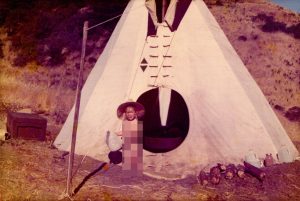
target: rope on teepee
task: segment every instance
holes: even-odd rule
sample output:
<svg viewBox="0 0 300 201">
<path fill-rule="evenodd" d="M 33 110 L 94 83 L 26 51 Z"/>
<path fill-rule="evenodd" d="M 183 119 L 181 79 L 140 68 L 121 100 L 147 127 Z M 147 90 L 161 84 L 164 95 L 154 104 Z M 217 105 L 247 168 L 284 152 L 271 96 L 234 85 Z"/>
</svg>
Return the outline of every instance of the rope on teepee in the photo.
<svg viewBox="0 0 300 201">
<path fill-rule="evenodd" d="M 159 74 L 165 61 L 166 57 L 163 57 L 163 59 L 159 67 L 158 71 L 156 75 L 157 75 L 154 81 L 154 85 L 156 85 L 156 84 L 158 77 Z M 176 32 L 175 30 L 174 33 L 172 36 L 170 43 L 167 48 L 167 50 L 165 54 L 166 55 L 168 55 L 168 53 L 172 44 L 174 36 L 175 36 Z"/>
<path fill-rule="evenodd" d="M 97 27 L 102 25 L 115 19 L 120 17 L 125 14 L 128 14 L 129 12 L 125 12 L 121 14 L 120 14 L 108 19 L 97 24 L 88 28 L 87 30 L 89 30 Z M 137 9 L 144 7 L 144 5 L 137 7 L 130 10 L 130 13 L 131 12 Z"/>
<path fill-rule="evenodd" d="M 129 91 L 126 98 L 128 100 L 130 97 L 132 90 L 136 77 L 137 73 L 139 69 L 139 67 L 138 65 L 135 71 L 131 85 L 129 89 Z M 139 63 L 141 60 L 147 43 L 147 39 L 145 39 L 142 51 L 141 52 L 139 59 Z"/>
</svg>

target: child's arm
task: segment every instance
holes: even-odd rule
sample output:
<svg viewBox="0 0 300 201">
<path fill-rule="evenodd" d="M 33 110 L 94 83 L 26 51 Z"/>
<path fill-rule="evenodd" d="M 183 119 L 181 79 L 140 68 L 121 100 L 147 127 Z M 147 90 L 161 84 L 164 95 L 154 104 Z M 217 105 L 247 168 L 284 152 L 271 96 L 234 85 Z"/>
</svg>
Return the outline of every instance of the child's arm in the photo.
<svg viewBox="0 0 300 201">
<path fill-rule="evenodd" d="M 122 131 L 116 131 L 115 134 L 119 136 L 122 136 Z"/>
</svg>

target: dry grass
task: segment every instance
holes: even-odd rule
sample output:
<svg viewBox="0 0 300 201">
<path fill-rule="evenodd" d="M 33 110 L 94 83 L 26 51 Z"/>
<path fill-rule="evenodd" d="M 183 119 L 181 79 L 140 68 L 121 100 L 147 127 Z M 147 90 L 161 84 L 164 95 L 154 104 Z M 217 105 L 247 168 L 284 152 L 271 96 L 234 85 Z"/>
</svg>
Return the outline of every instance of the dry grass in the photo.
<svg viewBox="0 0 300 201">
<path fill-rule="evenodd" d="M 0 129 L 6 130 L 6 120 L 8 111 L 22 111 L 37 113 L 48 119 L 47 128 L 47 140 L 52 140 L 56 137 L 70 110 L 74 102 L 76 85 L 76 77 L 77 70 L 74 63 L 73 64 L 69 63 L 57 68 L 49 68 L 39 65 L 35 62 L 29 62 L 25 67 L 15 67 L 11 64 L 14 58 L 14 54 L 10 49 L 11 42 L 7 41 L 7 37 L 2 28 L 0 30 L 0 38 L 5 44 L 3 47 L 4 57 L 0 61 Z M 67 74 L 66 73 L 67 68 L 65 66 L 71 67 L 72 65 L 71 73 Z M 77 62 L 78 58 L 72 58 L 73 62 Z M 71 82 L 72 86 L 65 84 Z"/>
<path fill-rule="evenodd" d="M 50 108 L 50 94 L 46 91 L 48 91 L 48 87 L 30 83 L 24 81 L 20 75 L 18 77 L 18 71 L 12 72 L 5 71 L 1 71 L 0 75 L 1 97 L 1 101 L 4 105 L 14 104 L 16 108 L 29 107 L 37 108 L 41 107 L 46 110 Z"/>
<path fill-rule="evenodd" d="M 2 153 L 0 163 L 1 170 L 0 171 L 0 194 L 2 195 L 1 200 L 53 200 L 55 199 L 54 195 L 60 193 L 60 187 L 62 188 L 63 185 L 54 185 L 50 187 L 48 183 L 44 180 L 56 177 L 55 171 L 57 171 L 56 167 L 52 165 L 51 160 L 45 160 L 45 158 L 52 158 L 52 154 L 48 152 L 44 152 L 38 155 L 34 152 L 41 152 L 42 147 L 48 146 L 44 143 L 40 144 L 36 144 L 32 150 L 24 150 L 25 142 L 13 142 L 10 148 L 5 147 L 0 147 Z M 17 148 L 18 150 L 14 152 L 8 151 L 12 149 Z M 25 151 L 26 157 L 23 156 L 24 152 Z M 43 161 L 43 163 L 37 162 L 39 161 Z M 51 170 L 47 169 L 51 167 Z M 4 150 L 4 148 L 8 148 Z"/>
<path fill-rule="evenodd" d="M 276 165 L 270 167 L 264 168 L 267 174 L 265 181 L 261 182 L 255 178 L 247 174 L 244 179 L 235 177 L 231 180 L 222 179 L 220 185 L 214 185 L 210 183 L 206 186 L 203 186 L 198 183 L 194 175 L 185 179 L 174 181 L 168 181 L 155 179 L 145 176 L 138 178 L 128 178 L 122 172 L 120 166 L 112 166 L 107 170 L 102 170 L 98 172 L 89 179 L 87 181 L 73 198 L 76 200 L 104 200 L 108 201 L 117 200 L 167 200 L 171 201 L 192 200 L 198 201 L 211 200 L 229 200 L 233 201 L 248 200 L 260 200 L 264 201 L 273 200 L 300 200 L 300 195 L 299 170 L 300 162 L 296 161 L 295 163 Z M 41 142 L 12 139 L 0 145 L 0 190 L 1 200 L 9 200 L 13 201 L 26 200 L 57 200 L 63 197 L 66 186 L 68 156 L 63 159 L 56 158 L 61 154 L 58 150 L 50 149 L 49 142 Z M 83 162 L 73 180 L 72 190 L 76 188 L 89 173 L 96 169 L 102 163 L 87 157 Z M 75 170 L 82 161 L 82 156 L 75 156 Z M 66 201 L 70 199 L 65 198 Z"/>
<path fill-rule="evenodd" d="M 51 86 L 51 75 L 60 73 L 55 70 L 47 71 L 41 67 L 31 63 L 27 65 L 25 69 L 14 68 L 6 64 L 6 66 L 3 61 L 0 64 L 1 71 L 0 72 L 0 128 L 4 128 L 6 120 L 6 111 L 18 111 L 22 109 L 27 108 L 34 112 L 47 115 L 51 119 L 51 115 L 61 113 L 67 114 L 71 107 L 74 100 L 74 90 L 62 87 L 63 79 L 56 86 Z M 62 120 L 59 120 L 61 124 Z"/>
</svg>

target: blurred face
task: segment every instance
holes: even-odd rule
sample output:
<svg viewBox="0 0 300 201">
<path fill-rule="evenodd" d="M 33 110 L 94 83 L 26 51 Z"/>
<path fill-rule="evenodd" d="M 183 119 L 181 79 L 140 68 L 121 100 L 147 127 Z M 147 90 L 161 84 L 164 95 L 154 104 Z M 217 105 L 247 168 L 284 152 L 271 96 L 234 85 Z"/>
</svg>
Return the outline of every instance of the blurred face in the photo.
<svg viewBox="0 0 300 201">
<path fill-rule="evenodd" d="M 126 108 L 125 113 L 125 118 L 129 121 L 131 121 L 135 119 L 136 117 L 136 113 L 134 108 L 130 106 Z"/>
</svg>

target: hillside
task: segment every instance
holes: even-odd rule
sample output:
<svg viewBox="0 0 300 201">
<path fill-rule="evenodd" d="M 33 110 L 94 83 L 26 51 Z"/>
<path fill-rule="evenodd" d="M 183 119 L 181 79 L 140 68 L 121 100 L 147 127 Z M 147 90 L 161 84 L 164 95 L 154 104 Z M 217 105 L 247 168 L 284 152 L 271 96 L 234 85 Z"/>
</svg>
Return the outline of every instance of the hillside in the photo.
<svg viewBox="0 0 300 201">
<path fill-rule="evenodd" d="M 299 150 L 300 134 L 300 127 L 299 118 L 293 121 L 286 118 L 287 111 L 291 108 L 296 107 L 300 107 L 300 59 L 299 55 L 300 51 L 300 15 L 292 12 L 283 8 L 267 2 L 261 1 L 257 3 L 251 3 L 247 2 L 224 6 L 215 6 L 211 7 L 211 11 L 215 17 L 251 74 L 265 95 L 270 104 L 273 108 L 287 132 L 292 139 L 297 145 Z"/>
<path fill-rule="evenodd" d="M 6 111 L 18 111 L 24 109 L 29 112 L 39 113 L 48 119 L 49 137 L 52 139 L 57 133 L 62 125 L 70 109 L 73 104 L 77 85 L 77 80 L 79 69 L 82 35 L 83 22 L 87 20 L 91 26 L 122 13 L 124 8 L 128 4 L 125 0 L 103 1 L 84 0 L 80 1 L 52 1 L 47 3 L 37 0 L 29 0 L 25 1 L 2 1 L 0 21 L 0 70 L 0 128 L 5 128 Z M 118 19 L 89 31 L 87 45 L 84 79 L 86 78 L 104 47 L 118 20 Z"/>
<path fill-rule="evenodd" d="M 90 26 L 121 13 L 127 1 L 114 1 L 110 3 L 97 3 L 88 0 L 62 4 L 55 1 L 45 5 L 35 1 L 28 0 L 27 4 L 16 1 L 7 1 L 2 7 L 0 26 L 0 65 L 1 69 L 0 74 L 0 129 L 5 127 L 6 111 L 17 111 L 23 109 L 44 115 L 49 120 L 49 140 L 52 140 L 60 129 L 74 101 L 79 67 L 82 30 L 82 25 L 85 20 L 89 21 Z M 300 34 L 299 15 L 267 2 L 263 1 L 240 1 L 234 4 L 227 1 L 215 1 L 207 0 L 208 5 L 227 36 L 274 109 L 280 120 L 292 139 L 298 144 L 300 128 L 299 121 L 291 121 L 284 117 L 288 109 L 300 105 L 299 81 L 300 73 L 299 43 Z M 86 78 L 102 51 L 117 21 L 113 21 L 90 31 L 88 36 L 87 53 L 84 78 Z M 31 5 L 31 10 L 27 8 Z"/>
<path fill-rule="evenodd" d="M 0 69 L 0 107 L 1 119 L 0 128 L 4 128 L 6 111 L 17 111 L 23 109 L 44 115 L 49 120 L 49 139 L 55 136 L 64 122 L 69 111 L 74 102 L 80 58 L 80 53 L 83 21 L 88 20 L 91 26 L 121 13 L 127 1 L 114 1 L 109 4 L 90 0 L 61 3 L 55 2 L 41 5 L 40 1 L 32 1 L 28 0 L 27 4 L 14 1 L 3 1 L 0 32 Z M 206 0 L 211 10 L 235 49 L 269 101 L 290 136 L 296 143 L 300 142 L 299 136 L 300 128 L 299 121 L 290 121 L 284 116 L 288 109 L 300 105 L 300 60 L 299 56 L 300 30 L 300 20 L 299 15 L 267 2 L 263 1 L 240 1 L 236 3 L 227 3 L 228 1 L 218 1 Z M 90 31 L 88 36 L 87 53 L 84 76 L 86 78 L 102 51 L 117 21 L 113 20 L 104 26 L 98 27 Z"/>
</svg>

